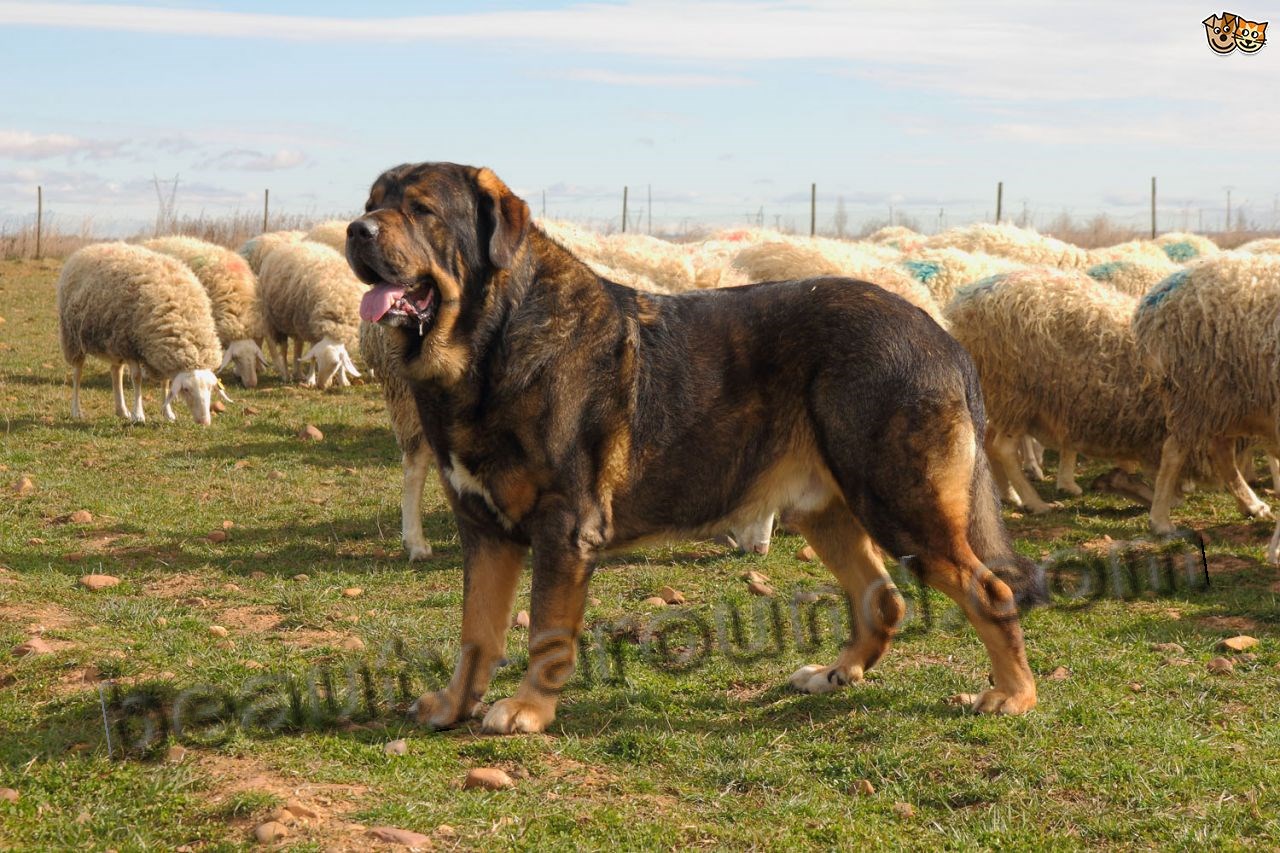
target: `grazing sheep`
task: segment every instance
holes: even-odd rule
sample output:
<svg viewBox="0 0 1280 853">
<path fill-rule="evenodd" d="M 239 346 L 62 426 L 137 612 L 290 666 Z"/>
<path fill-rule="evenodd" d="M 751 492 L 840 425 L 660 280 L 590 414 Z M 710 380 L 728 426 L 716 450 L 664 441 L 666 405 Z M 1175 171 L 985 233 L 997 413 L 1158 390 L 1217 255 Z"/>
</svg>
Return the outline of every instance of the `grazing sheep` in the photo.
<svg viewBox="0 0 1280 853">
<path fill-rule="evenodd" d="M 1134 240 L 1123 243 L 1098 249 L 1088 250 L 1089 266 L 1094 266 L 1111 262 L 1126 261 L 1136 261 L 1167 265 L 1172 261 L 1160 244 L 1152 240 Z"/>
<path fill-rule="evenodd" d="M 301 231 L 277 231 L 263 233 L 246 241 L 237 251 L 246 260 L 255 275 L 260 275 L 262 265 L 268 255 L 276 248 L 284 244 L 300 242 L 307 236 Z"/>
<path fill-rule="evenodd" d="M 1170 232 L 1156 236 L 1155 241 L 1166 253 L 1171 260 L 1182 263 L 1216 254 L 1221 250 L 1209 238 L 1186 232 Z"/>
<path fill-rule="evenodd" d="M 388 360 L 385 330 L 379 325 L 361 321 L 359 332 L 360 353 L 366 365 L 372 370 L 382 386 L 383 396 L 391 427 L 401 453 L 402 471 L 402 539 L 411 562 L 431 557 L 432 549 L 424 534 L 421 515 L 421 499 L 432 456 L 431 448 L 425 439 L 415 399 L 408 385 Z"/>
<path fill-rule="evenodd" d="M 125 243 L 100 243 L 77 250 L 65 262 L 56 288 L 62 350 L 73 371 L 71 417 L 81 419 L 79 393 L 84 361 L 91 354 L 109 361 L 117 415 L 142 423 L 145 419 L 142 403 L 142 381 L 144 374 L 165 379 L 163 414 L 168 420 L 176 420 L 171 405 L 179 397 L 187 404 L 196 423 L 207 425 L 211 422 L 211 399 L 214 392 L 229 402 L 212 370 L 223 358 L 211 311 L 210 299 L 191 270 L 175 258 Z M 125 405 L 122 372 L 128 366 L 135 396 L 131 412 Z"/>
<path fill-rule="evenodd" d="M 1236 467 L 1236 438 L 1259 438 L 1272 457 L 1280 453 L 1280 256 L 1229 252 L 1215 254 L 1171 275 L 1141 298 L 1134 320 L 1135 339 L 1160 385 L 1167 430 L 1151 513 L 1151 529 L 1160 535 L 1174 532 L 1170 512 L 1188 455 L 1206 449 L 1218 474 L 1246 517 L 1271 518 L 1271 510 L 1250 488 Z M 1271 562 L 1280 561 L 1280 529 L 1267 552 Z"/>
<path fill-rule="evenodd" d="M 1035 231 L 1006 224 L 977 223 L 950 229 L 924 240 L 923 248 L 953 248 L 1005 258 L 1024 264 L 1054 266 L 1066 269 L 1080 269 L 1089 265 L 1088 253 L 1083 249 L 1055 238 L 1042 235 Z"/>
<path fill-rule="evenodd" d="M 142 245 L 151 250 L 176 258 L 190 268 L 209 296 L 215 325 L 224 353 L 219 374 L 234 362 L 237 374 L 245 387 L 252 388 L 257 386 L 257 363 L 268 364 L 257 342 L 263 335 L 257 293 L 256 278 L 244 258 L 228 249 L 192 237 L 180 236 L 167 236 L 146 241 Z"/>
<path fill-rule="evenodd" d="M 1104 283 L 1127 295 L 1139 297 L 1180 267 L 1161 252 L 1159 258 L 1155 260 L 1144 259 L 1116 260 L 1100 263 L 1088 269 L 1087 273 L 1091 278 Z"/>
<path fill-rule="evenodd" d="M 829 275 L 853 277 L 874 283 L 920 308 L 945 328 L 946 323 L 941 311 L 926 287 L 901 268 L 887 264 L 879 259 L 883 256 L 868 245 L 833 241 L 806 244 L 798 240 L 760 243 L 743 249 L 733 260 L 731 267 L 752 282 L 797 279 Z"/>
<path fill-rule="evenodd" d="M 947 309 L 952 334 L 968 349 L 978 370 L 989 420 L 987 447 L 995 465 L 1027 508 L 1038 514 L 1054 507 L 1042 500 L 1021 472 L 1017 457 L 1017 440 L 1026 433 L 1061 451 L 1057 489 L 1077 496 L 1082 491 L 1073 479 L 1076 453 L 1129 465 L 1140 464 L 1155 466 L 1165 434 L 1156 383 L 1142 361 L 1130 323 L 1137 300 L 1078 272 L 1040 267 L 994 276 L 960 290 Z"/>
<path fill-rule="evenodd" d="M 918 246 L 926 238 L 906 226 L 883 226 L 865 238 L 867 243 L 886 245 L 904 251 L 908 251 Z"/>
<path fill-rule="evenodd" d="M 1263 238 L 1250 241 L 1238 247 L 1237 251 L 1258 254 L 1280 253 L 1280 238 Z"/>
<path fill-rule="evenodd" d="M 282 243 L 267 254 L 259 275 L 259 291 L 265 328 L 277 369 L 286 376 L 285 349 L 288 337 L 294 339 L 294 376 L 299 378 L 303 362 L 314 362 L 303 384 L 324 389 L 333 381 L 340 386 L 349 385 L 348 377 L 360 377 L 348 353 L 356 344 L 359 331 L 359 307 L 365 288 L 353 275 L 344 257 L 328 246 L 308 241 Z M 312 344 L 305 354 L 301 351 L 307 341 Z"/>
<path fill-rule="evenodd" d="M 326 245 L 345 256 L 347 229 L 350 224 L 348 220 L 335 219 L 323 221 L 313 226 L 305 235 L 306 240 Z"/>
<path fill-rule="evenodd" d="M 899 263 L 913 278 L 925 285 L 939 306 L 945 306 L 950 302 L 956 290 L 963 286 L 996 274 L 1010 272 L 1019 268 L 1019 264 L 1006 258 L 964 251 L 959 249 L 948 247 L 944 248 L 922 249 L 913 253 Z"/>
<path fill-rule="evenodd" d="M 537 224 L 548 236 L 582 260 L 597 274 L 613 282 L 646 291 L 663 293 L 668 291 L 656 284 L 651 277 L 641 272 L 616 268 L 604 262 L 600 258 L 603 248 L 602 238 L 596 234 L 571 223 L 551 220 L 539 220 Z"/>
</svg>

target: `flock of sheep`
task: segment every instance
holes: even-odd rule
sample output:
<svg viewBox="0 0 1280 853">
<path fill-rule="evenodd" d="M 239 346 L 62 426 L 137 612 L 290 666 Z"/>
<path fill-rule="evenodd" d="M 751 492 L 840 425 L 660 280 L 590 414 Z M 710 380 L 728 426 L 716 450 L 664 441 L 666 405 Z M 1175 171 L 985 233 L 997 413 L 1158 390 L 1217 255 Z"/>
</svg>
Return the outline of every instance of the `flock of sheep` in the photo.
<svg viewBox="0 0 1280 853">
<path fill-rule="evenodd" d="M 1247 484 L 1255 446 L 1267 452 L 1279 492 L 1280 488 L 1280 239 L 1259 240 L 1225 252 L 1204 237 L 1180 232 L 1091 251 L 1011 225 L 976 224 L 925 237 L 904 228 L 885 228 L 861 242 L 793 237 L 754 228 L 721 232 L 702 242 L 678 244 L 642 235 L 599 235 L 562 222 L 543 221 L 541 228 L 607 279 L 650 291 L 667 293 L 835 273 L 874 282 L 927 312 L 969 349 L 980 375 L 990 424 L 985 444 L 1005 500 L 1035 513 L 1051 510 L 1027 477 L 1043 478 L 1043 448 L 1058 451 L 1057 490 L 1078 496 L 1075 467 L 1079 454 L 1117 466 L 1090 487 L 1122 492 L 1150 505 L 1153 532 L 1172 533 L 1171 507 L 1192 484 L 1224 484 L 1246 516 L 1270 519 L 1272 511 Z M 233 366 L 244 386 L 256 386 L 258 365 L 271 366 L 283 379 L 325 388 L 359 376 L 353 353 L 379 378 L 404 465 L 403 534 L 411 560 L 431 554 L 420 523 L 419 500 L 431 459 L 405 385 L 384 367 L 381 328 L 360 322 L 358 309 L 363 290 L 343 256 L 346 223 L 332 220 L 305 232 L 268 232 L 234 251 L 186 237 L 90 245 L 68 259 L 57 287 L 63 350 L 73 370 L 72 416 L 80 418 L 79 381 L 87 354 L 110 362 L 118 416 L 143 421 L 141 380 L 148 375 L 166 382 L 164 414 L 181 398 L 199 423 L 209 424 L 213 394 L 224 394 L 215 374 Z M 733 536 L 743 550 L 767 551 L 773 517 Z M 126 406 L 122 376 L 127 366 L 134 385 L 133 407 Z M 1280 524 L 1267 557 L 1280 563 Z M 1152 488 L 1139 477 L 1140 469 L 1156 479 Z"/>
</svg>

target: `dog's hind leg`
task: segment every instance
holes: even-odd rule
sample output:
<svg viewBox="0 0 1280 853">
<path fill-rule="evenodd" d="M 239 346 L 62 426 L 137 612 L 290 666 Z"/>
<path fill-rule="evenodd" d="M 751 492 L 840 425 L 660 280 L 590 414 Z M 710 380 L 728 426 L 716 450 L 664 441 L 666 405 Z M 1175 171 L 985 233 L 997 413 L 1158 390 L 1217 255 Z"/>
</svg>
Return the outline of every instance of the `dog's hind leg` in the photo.
<svg viewBox="0 0 1280 853">
<path fill-rule="evenodd" d="M 829 666 L 812 664 L 803 667 L 790 676 L 790 685 L 804 693 L 825 693 L 861 680 L 864 674 L 884 653 L 905 614 L 904 601 L 885 569 L 879 550 L 863 526 L 854 516 L 843 499 L 837 497 L 825 509 L 796 518 L 795 524 L 837 579 L 847 596 L 852 616 L 852 636 L 844 645 L 835 663 Z"/>
<path fill-rule="evenodd" d="M 460 526 L 464 549 L 463 582 L 463 610 L 460 654 L 450 683 L 445 689 L 421 696 L 409 710 L 410 716 L 420 723 L 439 728 L 450 726 L 473 715 L 483 698 L 496 667 L 505 654 L 505 641 L 526 548 L 518 544 L 487 538 L 480 538 Z"/>
</svg>

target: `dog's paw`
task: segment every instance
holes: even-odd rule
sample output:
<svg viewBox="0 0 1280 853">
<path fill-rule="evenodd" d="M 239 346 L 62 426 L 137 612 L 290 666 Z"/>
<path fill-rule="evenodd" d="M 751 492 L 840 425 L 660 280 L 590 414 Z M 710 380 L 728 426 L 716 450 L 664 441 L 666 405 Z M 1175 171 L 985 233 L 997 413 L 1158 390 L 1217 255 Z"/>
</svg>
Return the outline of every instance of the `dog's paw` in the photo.
<svg viewBox="0 0 1280 853">
<path fill-rule="evenodd" d="M 990 689 L 978 694 L 955 694 L 946 700 L 947 704 L 965 707 L 973 713 L 980 714 L 1020 715 L 1032 709 L 1037 704 L 1034 692 L 1010 695 L 995 689 Z"/>
<path fill-rule="evenodd" d="M 846 671 L 838 667 L 812 664 L 802 667 L 790 676 L 789 681 L 790 686 L 802 693 L 813 694 L 831 693 L 861 679 L 862 673 L 858 670 Z"/>
<path fill-rule="evenodd" d="M 485 716 L 482 723 L 483 732 L 494 734 L 541 733 L 554 718 L 554 705 L 549 706 L 545 703 L 533 703 L 513 698 L 508 698 L 496 702 Z"/>
<path fill-rule="evenodd" d="M 408 718 L 420 725 L 426 725 L 439 729 L 447 728 L 454 725 L 464 717 L 469 715 L 460 712 L 453 697 L 446 691 L 441 690 L 423 695 L 408 708 Z"/>
</svg>

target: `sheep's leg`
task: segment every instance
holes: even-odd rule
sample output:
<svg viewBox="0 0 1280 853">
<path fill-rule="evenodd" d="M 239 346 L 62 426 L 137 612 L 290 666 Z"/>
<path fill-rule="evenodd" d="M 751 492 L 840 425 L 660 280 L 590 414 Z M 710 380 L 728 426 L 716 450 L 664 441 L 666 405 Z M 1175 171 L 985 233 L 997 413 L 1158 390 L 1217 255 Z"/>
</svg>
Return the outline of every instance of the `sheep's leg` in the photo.
<svg viewBox="0 0 1280 853">
<path fill-rule="evenodd" d="M 143 385 L 142 378 L 143 372 L 141 364 L 135 362 L 129 364 L 131 386 L 134 394 L 134 399 L 131 419 L 137 423 L 145 423 L 145 415 L 143 409 Z"/>
<path fill-rule="evenodd" d="M 996 463 L 1004 467 L 1008 479 L 1028 510 L 1034 514 L 1039 514 L 1060 508 L 1062 504 L 1045 502 L 1027 479 L 1018 460 L 1018 437 L 1007 433 L 996 432 L 990 444 L 990 449 L 995 455 Z"/>
<path fill-rule="evenodd" d="M 1171 432 L 1166 438 L 1162 448 L 1160 468 L 1157 475 L 1150 515 L 1150 528 L 1156 535 L 1172 535 L 1175 531 L 1170 516 L 1170 510 L 1180 489 L 1182 471 L 1190 449 Z"/>
<path fill-rule="evenodd" d="M 1267 550 L 1267 558 L 1268 562 L 1274 565 L 1280 565 L 1280 522 L 1278 522 Z"/>
<path fill-rule="evenodd" d="M 402 454 L 403 481 L 402 494 L 402 539 L 410 561 L 422 560 L 431 556 L 432 549 L 424 534 L 420 508 L 423 489 L 429 470 L 431 451 L 425 441 L 420 441 L 419 446 L 412 452 Z"/>
<path fill-rule="evenodd" d="M 110 367 L 113 394 L 117 416 L 124 418 L 130 418 L 130 413 L 126 403 L 124 389 L 124 378 L 125 365 L 121 363 L 113 363 Z"/>
<path fill-rule="evenodd" d="M 1237 466 L 1238 456 L 1235 451 L 1233 438 L 1220 437 L 1213 440 L 1210 445 L 1211 458 L 1218 475 L 1224 482 L 1228 491 L 1236 501 L 1240 510 L 1246 517 L 1268 519 L 1273 518 L 1270 507 L 1253 492 Z"/>
<path fill-rule="evenodd" d="M 1077 459 L 1077 451 L 1072 447 L 1065 445 L 1059 450 L 1059 460 L 1056 478 L 1056 486 L 1058 490 L 1076 496 L 1082 495 L 1083 491 L 1075 480 L 1075 470 Z"/>
<path fill-rule="evenodd" d="M 1267 458 L 1268 465 L 1271 475 L 1273 487 L 1273 491 L 1280 496 L 1280 460 L 1275 456 L 1268 453 Z"/>
<path fill-rule="evenodd" d="M 294 382 L 302 379 L 303 369 L 302 356 L 305 343 L 301 338 L 294 338 L 292 342 L 293 346 L 293 355 L 292 359 L 293 375 Z"/>
<path fill-rule="evenodd" d="M 1003 464 L 997 457 L 992 446 L 995 431 L 988 430 L 984 440 L 984 444 L 996 484 L 998 494 L 1001 500 L 1015 507 L 1023 508 L 1023 501 L 1011 484 Z"/>
<path fill-rule="evenodd" d="M 177 419 L 172 407 L 172 402 L 170 399 L 170 393 L 171 383 L 169 379 L 164 379 L 162 386 L 162 395 L 164 402 L 162 409 L 162 413 L 168 422 L 175 422 Z"/>
<path fill-rule="evenodd" d="M 282 381 L 288 382 L 289 378 L 287 363 L 288 351 L 288 345 L 287 338 L 282 337 L 277 339 L 274 335 L 269 335 L 266 340 L 271 360 Z"/>
<path fill-rule="evenodd" d="M 83 418 L 80 406 L 80 387 L 83 369 L 83 360 L 72 365 L 72 384 L 71 417 L 78 420 Z"/>
<path fill-rule="evenodd" d="M 1019 450 L 1025 472 L 1032 478 L 1039 481 L 1048 479 L 1043 470 L 1043 446 L 1030 435 L 1022 435 Z"/>
</svg>

